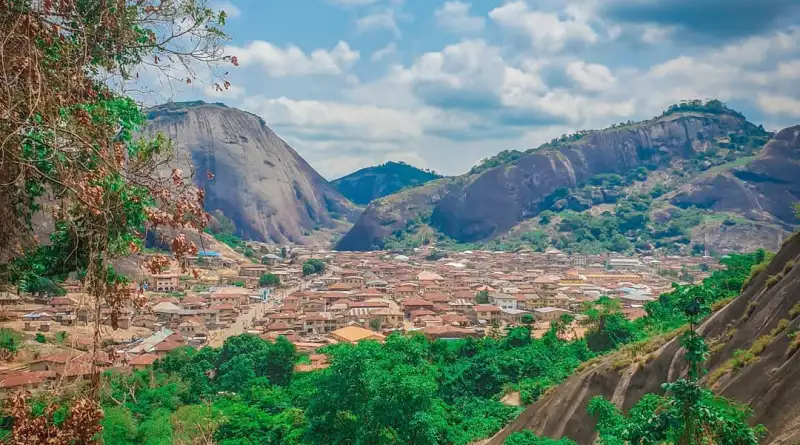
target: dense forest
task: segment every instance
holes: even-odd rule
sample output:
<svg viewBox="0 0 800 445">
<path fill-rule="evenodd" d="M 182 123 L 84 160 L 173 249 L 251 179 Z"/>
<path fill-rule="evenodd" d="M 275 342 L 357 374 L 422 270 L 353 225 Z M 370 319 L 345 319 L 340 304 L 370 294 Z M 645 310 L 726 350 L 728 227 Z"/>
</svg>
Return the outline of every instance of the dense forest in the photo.
<svg viewBox="0 0 800 445">
<path fill-rule="evenodd" d="M 101 436 L 106 443 L 131 444 L 202 443 L 204 437 L 221 444 L 354 444 L 361 443 L 466 444 L 492 435 L 518 414 L 521 408 L 502 404 L 499 398 L 511 391 L 520 391 L 523 403 L 530 404 L 549 388 L 561 382 L 585 362 L 633 343 L 646 344 L 668 336 L 683 335 L 688 344 L 698 345 L 702 357 L 702 340 L 684 327 L 697 324 L 714 309 L 737 295 L 754 267 L 769 260 L 767 253 L 760 251 L 752 254 L 732 256 L 724 260 L 726 267 L 696 286 L 678 286 L 646 306 L 647 316 L 632 322 L 626 319 L 614 301 L 605 297 L 584 307 L 581 322 L 589 329 L 584 339 L 568 340 L 572 317 L 556 320 L 542 338 L 532 338 L 529 326 L 516 327 L 502 333 L 496 329 L 481 340 L 430 341 L 420 335 L 390 335 L 383 344 L 369 341 L 356 345 L 336 344 L 319 351 L 329 356 L 330 368 L 308 372 L 294 372 L 294 365 L 308 361 L 284 338 L 271 342 L 249 334 L 228 338 L 221 348 L 182 348 L 174 351 L 148 369 L 124 373 L 109 371 L 104 376 L 100 396 L 105 414 Z M 616 425 L 623 421 L 633 425 L 647 424 L 659 403 L 678 403 L 668 395 L 656 394 L 643 399 L 642 408 L 626 419 L 600 399 L 593 406 L 610 438 L 625 436 Z M 682 397 L 681 388 L 694 388 L 700 398 L 740 420 L 747 414 L 714 398 L 709 392 L 687 379 L 683 387 L 667 387 L 667 393 Z M 511 435 L 508 444 L 547 443 L 529 433 Z M 669 415 L 682 416 L 678 408 Z"/>
</svg>

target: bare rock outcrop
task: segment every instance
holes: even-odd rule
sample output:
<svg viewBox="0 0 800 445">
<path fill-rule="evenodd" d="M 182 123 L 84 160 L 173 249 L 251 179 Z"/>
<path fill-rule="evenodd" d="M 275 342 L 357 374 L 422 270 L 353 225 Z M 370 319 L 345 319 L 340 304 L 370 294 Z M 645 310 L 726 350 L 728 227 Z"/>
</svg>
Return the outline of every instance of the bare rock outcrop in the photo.
<svg viewBox="0 0 800 445">
<path fill-rule="evenodd" d="M 218 210 L 233 221 L 238 234 L 244 238 L 277 243 L 307 243 L 314 240 L 313 235 L 316 230 L 329 229 L 343 233 L 357 215 L 357 209 L 335 189 L 257 116 L 219 104 L 194 102 L 168 104 L 150 110 L 147 132 L 163 132 L 174 141 L 178 165 L 186 173 L 191 169 L 195 171 L 194 182 L 206 191 L 206 207 L 208 211 Z"/>
</svg>

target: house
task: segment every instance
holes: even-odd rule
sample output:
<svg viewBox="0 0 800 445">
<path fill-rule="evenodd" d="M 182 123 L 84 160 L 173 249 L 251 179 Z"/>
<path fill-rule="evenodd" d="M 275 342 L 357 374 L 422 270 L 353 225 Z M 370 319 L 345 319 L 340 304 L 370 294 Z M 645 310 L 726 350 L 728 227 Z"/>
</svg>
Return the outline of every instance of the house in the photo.
<svg viewBox="0 0 800 445">
<path fill-rule="evenodd" d="M 410 317 L 411 313 L 418 310 L 423 309 L 431 310 L 435 304 L 429 301 L 417 298 L 407 298 L 401 302 L 403 310 L 406 316 Z"/>
<path fill-rule="evenodd" d="M 136 355 L 128 360 L 128 365 L 135 369 L 143 369 L 153 364 L 159 357 L 158 355 L 149 353 L 144 354 Z"/>
<path fill-rule="evenodd" d="M 445 325 L 441 326 L 426 326 L 420 330 L 429 340 L 441 339 L 445 340 L 452 339 L 461 339 L 470 337 L 474 338 L 478 338 L 482 335 L 474 329 L 465 328 L 461 328 L 449 325 Z"/>
<path fill-rule="evenodd" d="M 14 372 L 0 375 L 0 395 L 5 396 L 14 391 L 32 391 L 46 386 L 49 377 L 53 374 L 46 371 L 22 371 L 20 372 Z"/>
<path fill-rule="evenodd" d="M 259 278 L 263 275 L 267 273 L 268 269 L 267 266 L 260 264 L 244 264 L 239 267 L 239 275 L 244 277 Z"/>
<path fill-rule="evenodd" d="M 522 321 L 522 317 L 527 314 L 531 314 L 531 312 L 525 310 L 517 309 L 509 309 L 501 308 L 501 320 L 509 324 L 520 324 Z"/>
<path fill-rule="evenodd" d="M 535 319 L 538 321 L 546 322 L 553 321 L 559 319 L 563 315 L 572 313 L 567 310 L 562 308 L 550 307 L 545 307 L 543 308 L 538 308 L 533 311 Z"/>
<path fill-rule="evenodd" d="M 151 281 L 152 289 L 156 292 L 174 292 L 179 290 L 180 282 L 180 276 L 177 274 L 156 274 L 151 276 Z"/>
<path fill-rule="evenodd" d="M 493 305 L 498 306 L 503 309 L 517 309 L 517 299 L 515 296 L 507 294 L 496 293 L 494 294 L 490 294 L 489 298 L 489 302 Z"/>
<path fill-rule="evenodd" d="M 361 341 L 370 340 L 381 341 L 385 340 L 385 336 L 376 332 L 356 326 L 349 326 L 329 333 L 331 338 L 337 341 L 355 344 Z"/>
<path fill-rule="evenodd" d="M 368 324 L 374 319 L 378 320 L 382 329 L 394 329 L 402 327 L 404 314 L 402 312 L 388 308 L 378 308 L 370 311 L 367 316 Z"/>
<path fill-rule="evenodd" d="M 500 307 L 492 305 L 488 305 L 478 304 L 473 307 L 475 313 L 474 316 L 477 322 L 481 323 L 480 322 L 492 324 L 499 323 L 501 319 L 501 311 Z"/>
</svg>

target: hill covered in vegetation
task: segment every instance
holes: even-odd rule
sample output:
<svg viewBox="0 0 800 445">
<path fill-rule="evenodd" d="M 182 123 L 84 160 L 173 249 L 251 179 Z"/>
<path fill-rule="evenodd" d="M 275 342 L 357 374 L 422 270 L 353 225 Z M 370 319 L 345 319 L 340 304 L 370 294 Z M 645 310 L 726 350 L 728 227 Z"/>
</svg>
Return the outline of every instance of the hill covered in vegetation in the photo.
<svg viewBox="0 0 800 445">
<path fill-rule="evenodd" d="M 643 122 L 626 122 L 603 130 L 575 132 L 526 151 L 505 151 L 483 161 L 468 173 L 424 190 L 408 190 L 374 201 L 337 245 L 338 250 L 403 249 L 429 243 L 471 250 L 480 246 L 508 250 L 528 247 L 538 251 L 550 244 L 569 252 L 615 251 L 620 252 L 663 250 L 669 253 L 745 251 L 761 247 L 775 248 L 795 229 L 797 221 L 790 209 L 799 196 L 800 178 L 787 172 L 800 167 L 800 147 L 795 126 L 775 135 L 747 121 L 742 115 L 718 101 L 691 101 L 674 105 L 659 116 Z"/>
<path fill-rule="evenodd" d="M 386 196 L 407 188 L 417 187 L 430 181 L 442 178 L 442 176 L 430 170 L 424 170 L 402 162 L 394 162 L 390 161 L 380 165 L 361 169 L 346 176 L 332 181 L 333 186 L 343 195 L 356 204 L 365 205 L 378 198 Z"/>
</svg>

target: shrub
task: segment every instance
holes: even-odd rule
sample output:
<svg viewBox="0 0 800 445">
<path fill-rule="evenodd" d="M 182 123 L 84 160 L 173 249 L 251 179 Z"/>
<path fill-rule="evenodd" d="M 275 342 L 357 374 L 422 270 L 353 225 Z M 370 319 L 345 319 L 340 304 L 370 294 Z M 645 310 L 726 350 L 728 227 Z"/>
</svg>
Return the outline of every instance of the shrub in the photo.
<svg viewBox="0 0 800 445">
<path fill-rule="evenodd" d="M 783 279 L 784 275 L 782 272 L 775 275 L 769 277 L 766 282 L 766 288 L 769 289 L 773 287 L 779 283 L 782 279 Z"/>
<path fill-rule="evenodd" d="M 798 303 L 791 308 L 789 312 L 789 316 L 793 319 L 800 315 L 800 303 Z"/>
<path fill-rule="evenodd" d="M 35 336 L 35 341 L 39 343 L 47 343 L 47 338 L 41 333 L 37 333 Z"/>
</svg>

